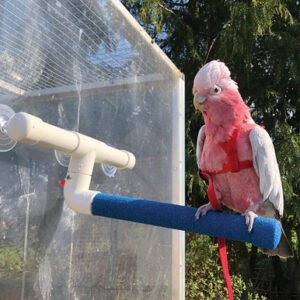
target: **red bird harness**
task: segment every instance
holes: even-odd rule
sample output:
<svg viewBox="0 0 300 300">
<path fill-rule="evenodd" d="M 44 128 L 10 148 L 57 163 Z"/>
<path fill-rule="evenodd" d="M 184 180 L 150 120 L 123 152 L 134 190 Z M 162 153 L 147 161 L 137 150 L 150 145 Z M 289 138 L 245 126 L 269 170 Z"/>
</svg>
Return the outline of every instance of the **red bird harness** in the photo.
<svg viewBox="0 0 300 300">
<path fill-rule="evenodd" d="M 224 164 L 222 170 L 214 172 L 209 171 L 205 170 L 199 170 L 199 176 L 203 177 L 209 181 L 207 195 L 208 193 L 208 198 L 211 205 L 214 210 L 222 210 L 221 205 L 217 198 L 214 187 L 212 176 L 213 175 L 238 172 L 241 170 L 253 167 L 252 161 L 250 160 L 239 161 L 238 157 L 237 148 L 237 142 L 241 133 L 241 129 L 236 129 L 233 134 L 229 141 L 220 144 L 227 156 L 227 163 Z M 228 299 L 233 300 L 233 293 L 228 265 L 228 261 L 226 247 L 226 240 L 223 238 L 217 238 L 219 254 L 224 276 L 226 283 L 228 294 Z"/>
</svg>

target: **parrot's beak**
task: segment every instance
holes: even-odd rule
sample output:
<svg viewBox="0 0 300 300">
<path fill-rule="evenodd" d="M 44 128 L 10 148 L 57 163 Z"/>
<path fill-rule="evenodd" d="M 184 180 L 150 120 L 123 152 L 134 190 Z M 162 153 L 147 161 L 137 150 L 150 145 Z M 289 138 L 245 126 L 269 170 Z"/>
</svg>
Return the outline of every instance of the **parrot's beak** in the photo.
<svg viewBox="0 0 300 300">
<path fill-rule="evenodd" d="M 203 105 L 201 105 L 205 102 L 206 98 L 205 96 L 199 94 L 195 94 L 193 99 L 193 103 L 196 110 L 200 110 L 201 112 L 203 109 Z"/>
</svg>

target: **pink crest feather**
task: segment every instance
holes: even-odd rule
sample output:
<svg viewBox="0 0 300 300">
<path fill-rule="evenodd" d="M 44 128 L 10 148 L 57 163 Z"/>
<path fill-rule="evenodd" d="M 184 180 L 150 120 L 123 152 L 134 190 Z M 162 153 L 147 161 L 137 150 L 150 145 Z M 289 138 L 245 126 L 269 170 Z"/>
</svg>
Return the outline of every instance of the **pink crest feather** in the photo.
<svg viewBox="0 0 300 300">
<path fill-rule="evenodd" d="M 227 66 L 222 62 L 215 60 L 213 60 L 202 67 L 198 72 L 194 80 L 193 93 L 206 94 L 210 88 L 211 88 L 215 85 L 218 85 L 222 87 L 226 87 L 230 88 L 237 89 L 237 84 L 232 80 L 230 76 L 231 74 Z"/>
</svg>

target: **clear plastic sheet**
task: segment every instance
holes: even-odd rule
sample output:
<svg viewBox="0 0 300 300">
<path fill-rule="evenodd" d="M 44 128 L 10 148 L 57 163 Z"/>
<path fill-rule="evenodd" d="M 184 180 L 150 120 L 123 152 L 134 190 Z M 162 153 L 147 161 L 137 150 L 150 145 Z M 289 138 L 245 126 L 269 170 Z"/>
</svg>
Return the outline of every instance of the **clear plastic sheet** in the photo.
<svg viewBox="0 0 300 300">
<path fill-rule="evenodd" d="M 46 122 L 91 136 L 115 147 L 133 152 L 138 160 L 133 171 L 118 171 L 107 174 L 102 169 L 110 170 L 109 166 L 95 165 L 91 189 L 105 192 L 169 202 L 184 204 L 184 160 L 183 113 L 184 81 L 180 73 L 142 30 L 119 2 L 111 0 L 3 0 L 0 4 L 0 103 L 8 105 L 17 112 L 24 111 L 42 118 Z M 18 144 L 13 150 L 0 154 L 0 299 L 7 300 L 22 299 L 173 299 L 182 299 L 184 292 L 184 233 L 150 226 L 96 217 L 82 216 L 71 211 L 64 203 L 62 189 L 57 182 L 66 176 L 68 157 L 37 146 Z"/>
</svg>

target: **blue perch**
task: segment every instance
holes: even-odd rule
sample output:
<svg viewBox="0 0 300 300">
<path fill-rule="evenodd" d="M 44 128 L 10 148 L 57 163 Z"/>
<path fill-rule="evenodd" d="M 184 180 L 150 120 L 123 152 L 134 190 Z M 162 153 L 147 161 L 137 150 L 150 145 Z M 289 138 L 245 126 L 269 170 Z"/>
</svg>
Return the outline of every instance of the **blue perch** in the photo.
<svg viewBox="0 0 300 300">
<path fill-rule="evenodd" d="M 275 249 L 280 240 L 281 234 L 281 227 L 279 221 L 271 218 L 259 217 L 255 218 L 254 226 L 252 232 L 248 233 L 244 217 L 240 215 L 230 214 L 222 212 L 210 212 L 196 221 L 193 219 L 197 209 L 195 208 L 143 199 L 133 198 L 116 195 L 97 193 L 93 199 L 91 205 L 91 210 L 93 215 L 129 221 L 190 232 L 244 242 L 251 243 L 256 246 L 267 249 Z"/>
</svg>

